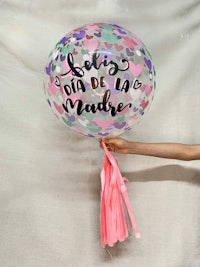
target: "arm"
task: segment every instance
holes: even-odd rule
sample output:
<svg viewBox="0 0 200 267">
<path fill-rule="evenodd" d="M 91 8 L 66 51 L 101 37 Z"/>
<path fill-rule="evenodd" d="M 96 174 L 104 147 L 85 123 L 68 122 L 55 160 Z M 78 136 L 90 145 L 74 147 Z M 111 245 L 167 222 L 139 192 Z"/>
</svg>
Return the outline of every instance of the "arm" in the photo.
<svg viewBox="0 0 200 267">
<path fill-rule="evenodd" d="M 152 143 L 134 142 L 130 142 L 124 139 L 120 138 L 103 138 L 105 139 L 100 139 L 100 144 L 101 146 L 101 141 L 104 141 L 108 149 L 111 151 L 124 154 L 134 154 L 151 156 L 158 157 L 175 159 L 182 160 L 196 160 L 200 159 L 200 145 L 190 145 L 174 143 Z"/>
<path fill-rule="evenodd" d="M 138 143 L 130 142 L 130 147 L 128 151 L 128 154 L 132 154 L 147 155 L 157 157 L 168 158 L 172 159 L 185 160 L 196 160 L 200 159 L 200 145 L 190 145 L 174 143 Z"/>
</svg>

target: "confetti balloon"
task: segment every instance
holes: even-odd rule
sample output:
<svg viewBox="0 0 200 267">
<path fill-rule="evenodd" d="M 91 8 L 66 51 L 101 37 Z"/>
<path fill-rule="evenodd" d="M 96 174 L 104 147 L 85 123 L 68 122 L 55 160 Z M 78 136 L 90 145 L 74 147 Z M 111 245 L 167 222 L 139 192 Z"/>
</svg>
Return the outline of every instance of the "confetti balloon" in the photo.
<svg viewBox="0 0 200 267">
<path fill-rule="evenodd" d="M 53 50 L 50 54 L 48 63 L 45 68 L 46 78 L 44 84 L 44 90 L 48 103 L 56 117 L 60 120 L 68 127 L 80 134 L 90 137 L 116 136 L 127 130 L 133 129 L 135 124 L 139 121 L 149 108 L 153 99 L 155 88 L 155 71 L 150 54 L 143 42 L 133 33 L 115 24 L 96 23 L 78 28 L 68 33 L 58 42 Z"/>
</svg>

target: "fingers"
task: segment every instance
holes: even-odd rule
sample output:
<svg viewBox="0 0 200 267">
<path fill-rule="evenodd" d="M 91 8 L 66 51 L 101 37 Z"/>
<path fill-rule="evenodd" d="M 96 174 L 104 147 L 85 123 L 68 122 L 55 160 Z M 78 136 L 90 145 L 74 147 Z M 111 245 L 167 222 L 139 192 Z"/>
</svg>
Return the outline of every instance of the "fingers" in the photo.
<svg viewBox="0 0 200 267">
<path fill-rule="evenodd" d="M 115 146 L 111 144 L 107 144 L 106 146 L 109 151 L 115 152 Z"/>
<path fill-rule="evenodd" d="M 108 138 L 102 138 L 102 140 L 107 146 L 110 142 L 110 139 Z"/>
<path fill-rule="evenodd" d="M 99 141 L 99 145 L 102 149 L 103 147 L 102 143 L 103 141 L 109 151 L 114 151 L 114 147 L 111 143 L 110 140 L 112 139 L 106 138 L 100 138 Z"/>
<path fill-rule="evenodd" d="M 99 144 L 103 145 L 102 144 L 103 141 L 105 144 L 108 144 L 110 139 L 108 138 L 99 138 Z"/>
</svg>

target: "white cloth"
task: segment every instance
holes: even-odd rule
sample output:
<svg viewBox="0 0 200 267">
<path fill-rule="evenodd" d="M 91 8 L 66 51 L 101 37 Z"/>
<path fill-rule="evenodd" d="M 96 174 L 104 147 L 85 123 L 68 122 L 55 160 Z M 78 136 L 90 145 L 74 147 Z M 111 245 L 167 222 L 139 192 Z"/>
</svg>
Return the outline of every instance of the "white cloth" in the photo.
<svg viewBox="0 0 200 267">
<path fill-rule="evenodd" d="M 177 160 L 164 159 L 132 155 L 116 155 L 123 175 L 130 179 L 128 191 L 142 239 L 136 239 L 133 234 L 128 240 L 109 250 L 113 254 L 112 262 L 108 255 L 100 246 L 99 233 L 100 171 L 103 160 L 103 152 L 95 141 L 76 135 L 56 119 L 51 112 L 46 102 L 43 91 L 43 69 L 49 53 L 54 47 L 57 41 L 69 31 L 86 23 L 99 21 L 116 23 L 136 33 L 144 42 L 151 52 L 157 72 L 157 88 L 152 107 L 139 126 L 122 136 L 134 141 L 159 142 L 200 143 L 200 95 L 199 90 L 200 74 L 200 0 L 167 1 L 163 0 L 146 1 L 116 0 L 81 1 L 26 0 L 0 0 L 0 123 L 1 127 L 0 134 L 0 267 L 83 267 L 103 266 L 150 267 L 200 267 L 200 168 L 199 161 L 182 162 Z"/>
</svg>

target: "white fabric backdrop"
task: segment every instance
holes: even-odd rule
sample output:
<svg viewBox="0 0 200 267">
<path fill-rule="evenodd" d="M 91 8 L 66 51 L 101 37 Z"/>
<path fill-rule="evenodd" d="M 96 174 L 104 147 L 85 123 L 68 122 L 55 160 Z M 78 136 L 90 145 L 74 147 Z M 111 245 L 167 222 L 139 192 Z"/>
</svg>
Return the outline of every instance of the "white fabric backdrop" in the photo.
<svg viewBox="0 0 200 267">
<path fill-rule="evenodd" d="M 133 131 L 122 135 L 130 140 L 152 142 L 200 143 L 200 127 L 199 123 L 200 109 L 200 95 L 199 91 L 200 75 L 200 0 L 168 1 L 163 0 L 135 1 L 127 0 L 69 1 L 37 0 L 0 0 L 0 121 L 1 125 L 0 136 L 0 267 L 62 267 L 103 266 L 168 267 L 200 267 L 200 168 L 199 161 L 186 162 L 133 155 L 116 155 L 123 174 L 130 179 L 129 195 L 141 234 L 141 239 L 136 239 L 134 234 L 126 241 L 110 249 L 113 256 L 112 260 L 100 246 L 99 237 L 99 199 L 100 181 L 99 174 L 103 158 L 103 152 L 95 141 L 76 135 L 55 119 L 46 103 L 43 91 L 43 68 L 47 61 L 47 56 L 59 39 L 71 30 L 86 23 L 99 21 L 116 23 L 136 33 L 147 45 L 153 57 L 157 72 L 157 90 L 152 107 L 139 126 Z"/>
</svg>

